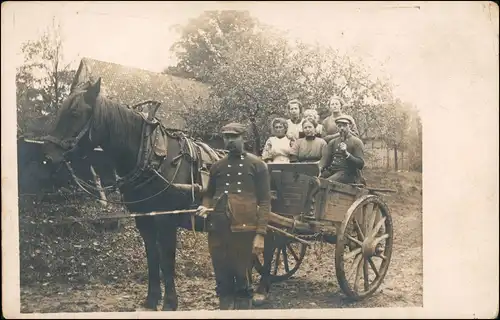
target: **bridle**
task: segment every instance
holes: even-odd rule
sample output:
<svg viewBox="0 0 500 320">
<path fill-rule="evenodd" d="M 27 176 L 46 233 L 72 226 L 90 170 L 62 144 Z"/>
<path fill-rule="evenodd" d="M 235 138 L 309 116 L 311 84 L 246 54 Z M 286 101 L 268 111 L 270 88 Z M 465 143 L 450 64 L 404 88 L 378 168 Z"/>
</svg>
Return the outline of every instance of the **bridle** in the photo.
<svg viewBox="0 0 500 320">
<path fill-rule="evenodd" d="M 89 135 L 89 141 L 92 141 L 91 136 L 91 129 L 93 122 L 92 115 L 82 129 L 75 138 L 64 139 L 62 140 L 58 138 L 51 135 L 47 135 L 42 139 L 55 144 L 60 147 L 64 150 L 67 150 L 63 154 L 64 161 L 68 161 L 67 160 L 68 155 L 76 151 L 78 147 L 78 144 L 83 137 L 88 133 Z"/>
</svg>

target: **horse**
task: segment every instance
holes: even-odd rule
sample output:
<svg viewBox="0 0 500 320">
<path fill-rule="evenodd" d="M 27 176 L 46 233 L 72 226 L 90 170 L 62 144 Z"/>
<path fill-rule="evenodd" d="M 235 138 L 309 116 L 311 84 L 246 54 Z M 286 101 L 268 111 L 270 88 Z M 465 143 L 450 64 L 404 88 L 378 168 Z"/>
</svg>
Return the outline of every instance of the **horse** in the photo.
<svg viewBox="0 0 500 320">
<path fill-rule="evenodd" d="M 71 169 L 71 160 L 89 153 L 98 145 L 112 162 L 119 178 L 118 188 L 122 196 L 120 204 L 124 204 L 131 213 L 145 213 L 196 208 L 201 201 L 202 193 L 200 167 L 204 163 L 196 150 L 201 145 L 195 143 L 180 130 L 169 129 L 144 117 L 140 113 L 101 94 L 101 77 L 94 82 L 90 81 L 80 87 L 74 88 L 68 97 L 63 101 L 51 132 L 44 138 L 45 142 L 43 146 L 45 157 L 54 164 L 61 166 L 65 164 Z M 178 307 L 178 299 L 175 282 L 175 261 L 178 227 L 203 232 L 203 218 L 187 214 L 164 214 L 166 215 L 135 216 L 135 224 L 144 242 L 148 272 L 148 291 L 143 306 L 156 311 L 162 299 L 160 268 L 164 276 L 164 288 L 162 311 L 175 311 Z M 217 150 L 214 162 L 224 156 L 224 150 Z"/>
</svg>

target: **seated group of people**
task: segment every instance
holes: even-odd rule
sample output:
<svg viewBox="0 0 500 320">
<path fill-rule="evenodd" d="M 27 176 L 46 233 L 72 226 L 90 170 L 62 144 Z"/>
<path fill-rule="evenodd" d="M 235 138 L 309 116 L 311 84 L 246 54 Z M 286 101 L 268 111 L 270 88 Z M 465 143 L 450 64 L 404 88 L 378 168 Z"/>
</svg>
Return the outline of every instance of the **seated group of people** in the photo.
<svg viewBox="0 0 500 320">
<path fill-rule="evenodd" d="M 352 117 L 341 113 L 342 100 L 335 96 L 330 99 L 329 104 L 331 115 L 327 117 L 319 124 L 319 115 L 315 109 L 308 109 L 302 112 L 302 103 L 296 99 L 289 101 L 288 108 L 290 119 L 276 118 L 271 122 L 272 131 L 273 135 L 266 141 L 262 154 L 262 158 L 266 163 L 312 162 L 318 164 L 320 171 L 320 177 L 343 183 L 365 183 L 360 173 L 364 166 L 364 144 L 359 138 L 358 130 Z"/>
</svg>

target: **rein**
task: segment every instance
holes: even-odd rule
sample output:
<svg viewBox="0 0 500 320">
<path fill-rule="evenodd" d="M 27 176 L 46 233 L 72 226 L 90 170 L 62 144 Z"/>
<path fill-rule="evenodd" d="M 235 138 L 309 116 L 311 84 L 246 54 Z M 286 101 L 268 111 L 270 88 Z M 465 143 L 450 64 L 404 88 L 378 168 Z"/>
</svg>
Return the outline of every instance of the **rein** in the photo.
<svg viewBox="0 0 500 320">
<path fill-rule="evenodd" d="M 135 201 L 112 201 L 107 199 L 105 200 L 101 199 L 91 192 L 86 189 L 86 188 L 82 186 L 81 182 L 83 182 L 82 179 L 78 178 L 74 172 L 69 162 L 65 161 L 65 163 L 73 179 L 78 186 L 86 193 L 99 200 L 115 204 L 133 204 L 143 202 L 151 199 L 155 197 L 169 189 L 172 184 L 172 182 L 164 178 L 157 170 L 153 169 L 153 172 L 165 181 L 168 185 L 163 189 L 157 193 L 153 195 L 143 199 Z M 183 159 L 181 158 L 176 167 L 176 170 L 173 177 L 172 181 L 174 181 L 176 177 Z M 96 190 L 98 189 L 87 184 L 86 186 Z"/>
<path fill-rule="evenodd" d="M 99 200 L 115 204 L 131 204 L 140 203 L 151 199 L 168 190 L 172 186 L 172 182 L 175 181 L 183 160 L 184 153 L 181 148 L 181 154 L 172 160 L 177 162 L 176 169 L 172 178 L 170 181 L 164 177 L 155 168 L 150 168 L 156 176 L 157 176 L 167 183 L 167 186 L 160 191 L 153 195 L 140 200 L 132 201 L 113 201 L 106 199 L 102 199 L 86 189 L 91 189 L 95 191 L 99 191 L 99 189 L 86 183 L 83 179 L 77 177 L 69 161 L 64 161 L 73 179 L 78 186 L 80 188 L 86 193 Z M 141 153 L 139 150 L 138 162 L 132 171 L 117 181 L 114 185 L 106 187 L 107 189 L 118 190 L 124 185 L 132 182 L 140 177 L 144 171 L 145 167 L 140 166 L 141 158 Z M 155 176 L 153 176 L 134 188 L 140 187 L 152 180 Z M 148 159 L 144 159 L 144 163 L 146 163 Z M 86 188 L 82 185 L 86 185 Z M 147 137 L 143 140 L 147 139 Z"/>
</svg>

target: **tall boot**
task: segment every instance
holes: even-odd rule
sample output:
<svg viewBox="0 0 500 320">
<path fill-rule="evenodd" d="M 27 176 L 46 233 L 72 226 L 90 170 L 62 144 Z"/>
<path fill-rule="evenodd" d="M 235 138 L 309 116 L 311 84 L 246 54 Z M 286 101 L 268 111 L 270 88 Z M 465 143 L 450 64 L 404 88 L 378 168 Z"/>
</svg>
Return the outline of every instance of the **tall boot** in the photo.
<svg viewBox="0 0 500 320">
<path fill-rule="evenodd" d="M 256 293 L 254 293 L 252 300 L 252 305 L 255 306 L 260 306 L 266 303 L 266 302 L 268 298 L 268 292 L 264 291 L 259 292 L 258 290 Z"/>
<path fill-rule="evenodd" d="M 233 296 L 224 296 L 219 298 L 219 309 L 222 310 L 234 310 L 235 308 L 235 300 Z"/>
<path fill-rule="evenodd" d="M 252 301 L 252 305 L 255 306 L 260 306 L 266 303 L 268 296 L 270 287 L 268 278 L 264 276 L 265 277 L 262 277 L 260 281 L 257 289 L 253 294 Z"/>
<path fill-rule="evenodd" d="M 244 297 L 245 298 L 240 297 L 236 297 L 238 298 L 235 298 L 235 310 L 248 310 L 252 309 L 252 298 Z"/>
</svg>

